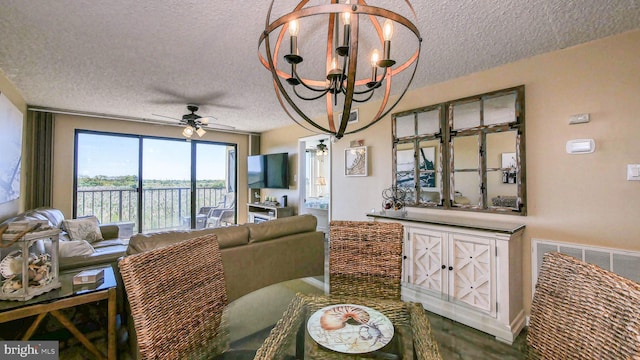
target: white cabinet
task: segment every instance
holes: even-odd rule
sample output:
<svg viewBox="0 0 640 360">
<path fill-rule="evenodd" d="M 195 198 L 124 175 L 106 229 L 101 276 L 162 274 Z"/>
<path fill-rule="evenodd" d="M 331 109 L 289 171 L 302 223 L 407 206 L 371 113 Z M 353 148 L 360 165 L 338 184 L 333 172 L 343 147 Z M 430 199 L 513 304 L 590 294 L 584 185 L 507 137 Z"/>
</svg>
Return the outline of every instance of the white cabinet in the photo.
<svg viewBox="0 0 640 360">
<path fill-rule="evenodd" d="M 378 221 L 393 221 L 402 223 L 405 228 L 404 258 L 402 300 L 420 302 L 428 310 L 488 333 L 505 342 L 512 343 L 525 324 L 522 282 L 522 252 L 521 239 L 524 229 L 524 225 L 499 223 L 443 220 L 434 217 L 406 218 L 397 218 L 374 215 L 368 215 Z"/>
</svg>

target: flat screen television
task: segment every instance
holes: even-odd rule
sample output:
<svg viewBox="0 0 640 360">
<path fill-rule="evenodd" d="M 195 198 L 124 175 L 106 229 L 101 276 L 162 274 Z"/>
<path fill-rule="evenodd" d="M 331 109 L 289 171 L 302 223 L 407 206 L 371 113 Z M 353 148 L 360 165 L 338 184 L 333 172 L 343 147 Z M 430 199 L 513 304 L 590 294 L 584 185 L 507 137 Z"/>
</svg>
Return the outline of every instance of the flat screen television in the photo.
<svg viewBox="0 0 640 360">
<path fill-rule="evenodd" d="M 247 160 L 248 168 L 248 187 L 252 189 L 259 189 L 264 188 L 279 189 L 283 188 L 286 189 L 289 187 L 288 178 L 288 153 L 277 153 L 275 154 L 268 154 L 248 156 Z"/>
</svg>

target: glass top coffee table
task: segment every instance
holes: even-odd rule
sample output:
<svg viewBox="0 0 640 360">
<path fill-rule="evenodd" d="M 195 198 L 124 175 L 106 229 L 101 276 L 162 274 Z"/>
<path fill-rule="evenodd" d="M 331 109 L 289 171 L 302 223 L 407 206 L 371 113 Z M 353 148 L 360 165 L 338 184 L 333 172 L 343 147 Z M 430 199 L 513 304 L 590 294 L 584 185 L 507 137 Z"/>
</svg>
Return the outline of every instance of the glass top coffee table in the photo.
<svg viewBox="0 0 640 360">
<path fill-rule="evenodd" d="M 30 339 L 46 315 L 51 314 L 64 326 L 92 353 L 99 359 L 116 359 L 116 289 L 117 285 L 112 266 L 96 266 L 96 267 L 65 271 L 61 272 L 59 276 L 61 287 L 35 297 L 27 301 L 0 301 L 0 323 L 33 316 L 37 317 L 20 340 L 26 340 Z M 101 300 L 107 300 L 108 324 L 107 334 L 108 342 L 108 352 L 106 356 L 99 351 L 96 346 L 87 339 L 60 310 Z M 73 276 L 86 269 L 104 269 L 104 278 L 96 283 L 83 285 L 73 285 Z"/>
<path fill-rule="evenodd" d="M 295 357 L 297 359 L 343 359 L 366 358 L 397 359 L 441 359 L 436 343 L 431 332 L 430 324 L 421 304 L 401 301 L 338 296 L 297 294 L 266 340 L 258 350 L 255 359 L 279 359 Z M 385 318 L 389 321 L 388 327 Z"/>
</svg>

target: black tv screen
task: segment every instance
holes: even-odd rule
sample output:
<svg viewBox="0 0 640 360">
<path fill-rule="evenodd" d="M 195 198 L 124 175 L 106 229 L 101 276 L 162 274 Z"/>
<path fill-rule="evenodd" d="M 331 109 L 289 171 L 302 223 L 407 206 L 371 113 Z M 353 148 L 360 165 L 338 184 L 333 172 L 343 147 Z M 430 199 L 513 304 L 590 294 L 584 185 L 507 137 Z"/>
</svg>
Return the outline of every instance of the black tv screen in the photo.
<svg viewBox="0 0 640 360">
<path fill-rule="evenodd" d="M 258 155 L 248 156 L 248 187 L 253 189 L 266 188 L 289 188 L 288 177 L 288 153 L 277 153 L 275 154 Z"/>
</svg>

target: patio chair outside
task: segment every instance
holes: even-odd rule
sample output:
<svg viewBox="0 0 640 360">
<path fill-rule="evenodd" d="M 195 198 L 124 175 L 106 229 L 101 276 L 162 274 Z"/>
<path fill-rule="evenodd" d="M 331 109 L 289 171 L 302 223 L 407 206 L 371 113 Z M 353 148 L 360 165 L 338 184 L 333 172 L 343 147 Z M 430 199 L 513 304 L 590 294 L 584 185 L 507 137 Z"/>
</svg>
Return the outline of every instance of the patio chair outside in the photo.
<svg viewBox="0 0 640 360">
<path fill-rule="evenodd" d="M 236 203 L 235 192 L 228 192 L 224 197 L 222 201 L 215 207 L 211 208 L 207 216 L 206 227 L 218 227 L 230 224 L 235 223 L 235 207 Z"/>
</svg>

